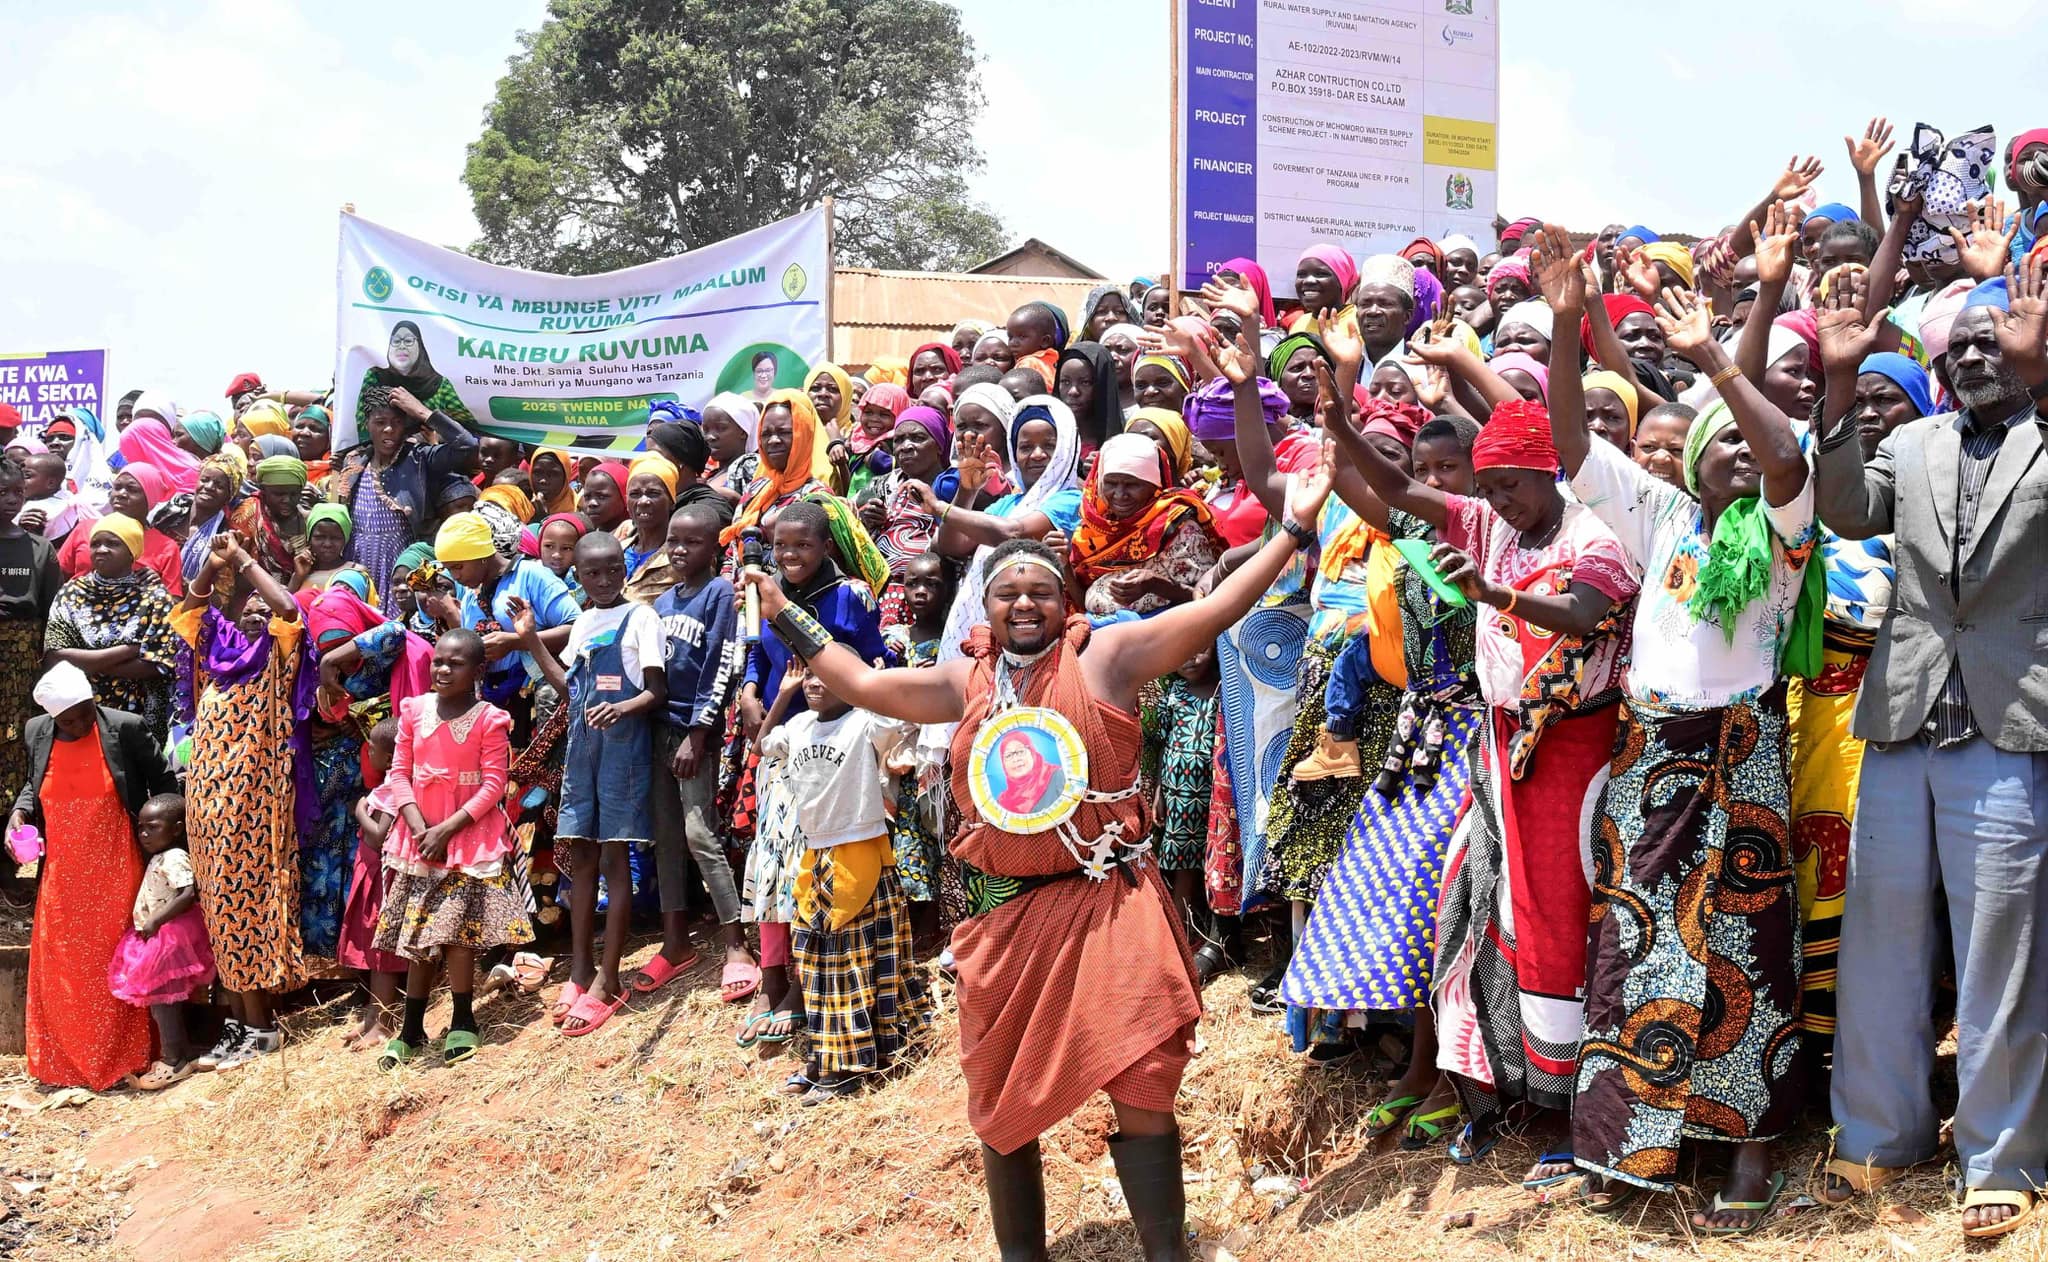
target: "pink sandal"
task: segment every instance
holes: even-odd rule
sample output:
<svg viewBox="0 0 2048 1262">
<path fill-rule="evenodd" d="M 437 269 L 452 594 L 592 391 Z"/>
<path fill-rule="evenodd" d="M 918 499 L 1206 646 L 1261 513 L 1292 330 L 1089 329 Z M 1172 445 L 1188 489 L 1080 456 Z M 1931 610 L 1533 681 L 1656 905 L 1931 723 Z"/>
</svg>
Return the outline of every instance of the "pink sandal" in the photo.
<svg viewBox="0 0 2048 1262">
<path fill-rule="evenodd" d="M 565 1016 L 560 1032 L 565 1037 L 580 1037 L 594 1032 L 599 1029 L 627 1002 L 628 994 L 623 992 L 615 999 L 609 1002 L 599 999 L 593 994 L 586 992 L 577 999 L 575 1004 Z M 569 1019 L 578 1019 L 586 1023 L 574 1029 L 568 1028 L 565 1022 Z"/>
<path fill-rule="evenodd" d="M 584 989 L 573 982 L 565 982 L 559 991 L 555 1000 L 548 1009 L 548 1015 L 551 1025 L 560 1026 L 584 995 Z"/>
<path fill-rule="evenodd" d="M 721 975 L 721 998 L 723 1002 L 733 1003 L 750 998 L 757 992 L 761 981 L 761 969 L 756 961 L 730 961 L 725 965 Z"/>
<path fill-rule="evenodd" d="M 696 965 L 700 956 L 693 950 L 682 962 L 671 965 L 659 952 L 640 968 L 636 976 L 628 985 L 631 992 L 644 995 L 659 991 L 679 976 Z"/>
</svg>

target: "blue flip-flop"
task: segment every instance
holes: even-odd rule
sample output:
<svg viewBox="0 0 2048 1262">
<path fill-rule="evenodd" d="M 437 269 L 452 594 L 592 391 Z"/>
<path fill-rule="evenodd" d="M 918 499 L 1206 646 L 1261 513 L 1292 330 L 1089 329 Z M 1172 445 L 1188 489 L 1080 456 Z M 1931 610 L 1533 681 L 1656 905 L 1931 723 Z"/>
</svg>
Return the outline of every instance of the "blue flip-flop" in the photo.
<svg viewBox="0 0 2048 1262">
<path fill-rule="evenodd" d="M 742 1048 L 752 1048 L 759 1040 L 759 1027 L 773 1019 L 776 1014 L 773 1009 L 749 1015 L 744 1021 L 736 1037 L 736 1044 Z"/>
<path fill-rule="evenodd" d="M 1539 1191 L 1579 1177 L 1584 1173 L 1573 1166 L 1575 1155 L 1570 1151 L 1543 1153 L 1534 1165 L 1545 1165 L 1562 1164 L 1568 1167 L 1564 1173 L 1537 1179 L 1526 1179 L 1521 1182 L 1522 1189 L 1530 1191 Z"/>
<path fill-rule="evenodd" d="M 1483 1141 L 1473 1148 L 1475 1122 L 1467 1121 L 1447 1147 L 1447 1156 L 1456 1165 L 1469 1165 L 1487 1155 L 1501 1140 L 1501 1128 L 1496 1124 L 1488 1127 Z"/>
</svg>

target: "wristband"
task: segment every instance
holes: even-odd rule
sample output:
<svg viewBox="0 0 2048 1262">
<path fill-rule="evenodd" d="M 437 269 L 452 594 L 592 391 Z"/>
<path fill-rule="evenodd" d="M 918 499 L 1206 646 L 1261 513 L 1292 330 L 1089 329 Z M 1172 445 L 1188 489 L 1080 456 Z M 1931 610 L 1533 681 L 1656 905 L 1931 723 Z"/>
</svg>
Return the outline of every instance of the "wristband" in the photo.
<svg viewBox="0 0 2048 1262">
<path fill-rule="evenodd" d="M 831 634 L 809 613 L 795 603 L 786 605 L 772 617 L 771 624 L 792 651 L 807 662 L 834 642 Z"/>
<path fill-rule="evenodd" d="M 1709 382 L 1717 388 L 1741 373 L 1739 364 L 1731 363 L 1710 376 Z"/>
<path fill-rule="evenodd" d="M 1281 522 L 1281 530 L 1296 542 L 1298 548 L 1305 551 L 1313 547 L 1316 542 L 1316 536 L 1311 529 L 1289 518 L 1283 518 Z"/>
<path fill-rule="evenodd" d="M 1516 605 L 1518 598 L 1518 590 L 1511 587 L 1508 590 L 1509 600 L 1502 610 L 1503 614 L 1511 614 Z"/>
</svg>

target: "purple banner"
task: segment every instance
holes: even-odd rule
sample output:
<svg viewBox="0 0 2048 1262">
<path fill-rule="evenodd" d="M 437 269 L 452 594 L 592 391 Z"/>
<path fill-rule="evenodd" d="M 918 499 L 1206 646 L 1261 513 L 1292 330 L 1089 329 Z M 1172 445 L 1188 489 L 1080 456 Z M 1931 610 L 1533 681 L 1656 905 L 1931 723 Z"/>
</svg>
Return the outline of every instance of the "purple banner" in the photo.
<svg viewBox="0 0 2048 1262">
<path fill-rule="evenodd" d="M 1183 288 L 1198 289 L 1224 261 L 1241 256 L 1255 256 L 1258 238 L 1258 0 L 1196 0 L 1184 8 L 1181 93 L 1184 111 L 1181 123 L 1185 167 L 1179 174 L 1184 257 L 1181 261 Z"/>
<path fill-rule="evenodd" d="M 25 429 L 36 430 L 52 418 L 75 407 L 89 407 L 96 416 L 104 417 L 105 349 L 17 354 L 0 354 L 0 403 L 10 404 L 21 413 Z"/>
</svg>

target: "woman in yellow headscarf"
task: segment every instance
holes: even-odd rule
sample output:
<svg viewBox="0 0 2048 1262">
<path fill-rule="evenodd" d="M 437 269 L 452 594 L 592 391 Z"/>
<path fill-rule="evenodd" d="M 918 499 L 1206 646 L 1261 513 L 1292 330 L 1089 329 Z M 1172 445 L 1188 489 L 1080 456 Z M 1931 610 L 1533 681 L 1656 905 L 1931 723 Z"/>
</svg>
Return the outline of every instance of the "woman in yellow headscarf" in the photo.
<svg viewBox="0 0 2048 1262">
<path fill-rule="evenodd" d="M 902 356 L 876 356 L 865 375 L 870 385 L 888 383 L 906 387 L 908 380 L 908 361 Z"/>
<path fill-rule="evenodd" d="M 1586 373 L 1582 379 L 1584 406 L 1589 429 L 1622 451 L 1629 452 L 1640 415 L 1640 395 L 1635 383 L 1618 373 L 1604 369 Z"/>
<path fill-rule="evenodd" d="M 1137 408 L 1125 421 L 1125 431 L 1140 434 L 1154 441 L 1167 456 L 1177 482 L 1185 485 L 1192 467 L 1193 455 L 1193 439 L 1188 425 L 1179 413 L 1159 407 Z"/>
<path fill-rule="evenodd" d="M 827 362 L 814 367 L 807 378 L 805 388 L 821 420 L 833 437 L 845 438 L 850 432 L 854 396 L 851 378 L 839 365 Z"/>
<path fill-rule="evenodd" d="M 270 400 L 256 400 L 235 420 L 234 439 L 247 453 L 252 450 L 258 437 L 268 436 L 290 437 L 291 430 L 289 418 L 282 405 Z"/>
<path fill-rule="evenodd" d="M 761 526 L 781 507 L 813 493 L 829 495 L 830 464 L 827 441 L 814 404 L 808 394 L 790 388 L 772 391 L 763 405 L 757 435 L 761 475 L 746 492 L 741 509 L 721 536 L 721 542 L 729 545 L 740 539 L 745 528 Z"/>
</svg>

